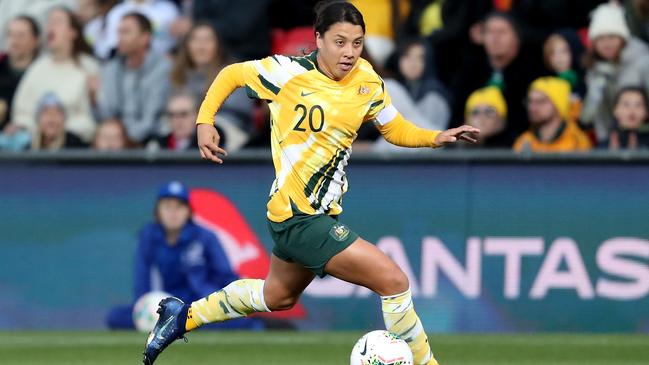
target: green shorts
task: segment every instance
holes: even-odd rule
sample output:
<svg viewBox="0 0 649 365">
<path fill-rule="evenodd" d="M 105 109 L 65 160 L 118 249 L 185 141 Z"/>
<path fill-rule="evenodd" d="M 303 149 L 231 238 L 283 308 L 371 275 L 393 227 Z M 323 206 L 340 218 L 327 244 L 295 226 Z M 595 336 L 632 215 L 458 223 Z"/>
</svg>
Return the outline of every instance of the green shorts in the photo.
<svg viewBox="0 0 649 365">
<path fill-rule="evenodd" d="M 298 263 L 313 272 L 321 278 L 327 275 L 324 270 L 325 266 L 330 259 L 353 243 L 359 236 L 345 225 L 339 222 L 336 217 L 321 214 L 317 215 L 297 214 L 287 220 L 279 223 L 269 221 L 269 230 L 274 242 L 273 254 L 284 261 Z"/>
</svg>

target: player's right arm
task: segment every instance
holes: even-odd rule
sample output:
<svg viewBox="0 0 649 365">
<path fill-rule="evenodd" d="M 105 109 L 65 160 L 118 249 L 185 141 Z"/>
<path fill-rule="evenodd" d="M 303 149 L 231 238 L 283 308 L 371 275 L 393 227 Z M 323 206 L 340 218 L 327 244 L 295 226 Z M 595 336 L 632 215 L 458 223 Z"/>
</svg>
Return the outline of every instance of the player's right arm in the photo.
<svg viewBox="0 0 649 365">
<path fill-rule="evenodd" d="M 214 126 L 215 121 L 214 117 L 226 98 L 238 87 L 246 87 L 249 96 L 267 100 L 273 100 L 275 95 L 276 82 L 273 78 L 273 67 L 276 67 L 275 62 L 270 57 L 261 60 L 249 61 L 229 65 L 221 70 L 211 85 L 201 105 L 197 119 L 197 134 L 199 150 L 202 158 L 218 163 L 224 162 L 217 154 L 227 155 L 226 151 L 218 146 L 220 138 Z"/>
<path fill-rule="evenodd" d="M 224 161 L 217 156 L 219 154 L 226 156 L 227 152 L 219 146 L 220 137 L 214 125 L 214 116 L 227 97 L 237 88 L 245 85 L 243 74 L 243 63 L 237 63 L 228 66 L 221 70 L 211 85 L 200 107 L 197 122 L 197 135 L 199 151 L 203 159 L 207 159 L 220 164 Z"/>
</svg>

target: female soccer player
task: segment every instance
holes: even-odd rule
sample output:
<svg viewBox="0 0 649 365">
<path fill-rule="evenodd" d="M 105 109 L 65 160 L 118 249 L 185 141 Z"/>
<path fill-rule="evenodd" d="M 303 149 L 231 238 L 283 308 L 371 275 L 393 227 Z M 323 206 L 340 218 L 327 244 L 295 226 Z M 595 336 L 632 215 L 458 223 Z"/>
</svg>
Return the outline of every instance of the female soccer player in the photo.
<svg viewBox="0 0 649 365">
<path fill-rule="evenodd" d="M 188 332 L 204 324 L 242 317 L 254 312 L 286 310 L 294 305 L 303 291 L 316 275 L 323 277 L 328 274 L 348 282 L 367 287 L 381 296 L 383 315 L 387 329 L 407 341 L 411 348 L 416 364 L 437 365 L 422 325 L 414 310 L 407 277 L 393 261 L 375 246 L 361 238 L 346 225 L 338 221 L 337 217 L 342 211 L 341 198 L 348 185 L 344 170 L 351 153 L 351 145 L 362 123 L 372 121 L 389 142 L 406 147 L 438 147 L 462 139 L 475 142 L 467 133 L 479 133 L 478 129 L 467 125 L 441 132 L 420 129 L 404 119 L 392 105 L 382 81 L 366 60 L 359 57 L 363 47 L 365 26 L 361 13 L 352 5 L 343 1 L 319 3 L 315 25 L 316 51 L 304 57 L 275 56 L 231 65 L 222 70 L 213 82 L 200 109 L 197 123 L 199 148 L 202 157 L 220 164 L 227 152 L 218 146 L 219 136 L 214 127 L 214 115 L 228 95 L 238 87 L 244 87 L 250 96 L 267 100 L 271 111 L 271 145 L 276 174 L 267 206 L 269 229 L 275 243 L 269 273 L 265 280 L 247 279 L 234 281 L 223 289 L 189 305 L 175 298 L 167 298 L 160 303 L 160 319 L 147 340 L 143 362 L 150 365 L 165 347 Z"/>
</svg>

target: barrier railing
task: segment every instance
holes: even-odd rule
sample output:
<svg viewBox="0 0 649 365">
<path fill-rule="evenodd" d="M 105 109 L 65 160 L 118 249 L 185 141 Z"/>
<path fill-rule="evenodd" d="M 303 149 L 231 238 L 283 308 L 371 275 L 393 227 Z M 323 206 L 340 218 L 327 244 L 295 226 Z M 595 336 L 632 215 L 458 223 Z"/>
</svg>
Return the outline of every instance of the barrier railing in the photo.
<svg viewBox="0 0 649 365">
<path fill-rule="evenodd" d="M 528 153 L 515 153 L 510 150 L 490 149 L 449 149 L 427 151 L 423 150 L 401 153 L 379 153 L 363 151 L 354 151 L 351 161 L 374 162 L 453 162 L 457 161 L 470 162 L 509 162 L 513 163 L 530 162 L 599 163 L 603 162 L 614 163 L 644 163 L 649 162 L 649 150 L 608 151 L 604 150 L 598 150 L 582 153 L 554 153 L 550 154 Z M 19 153 L 0 151 L 0 163 L 23 162 L 84 162 L 93 161 L 98 163 L 123 162 L 182 163 L 201 163 L 198 151 L 186 151 L 180 152 L 166 151 L 132 150 L 116 152 L 99 152 L 91 150 L 63 150 L 54 152 L 42 151 L 27 151 Z M 271 149 L 252 149 L 235 152 L 227 156 L 227 161 L 234 163 L 271 161 Z"/>
</svg>

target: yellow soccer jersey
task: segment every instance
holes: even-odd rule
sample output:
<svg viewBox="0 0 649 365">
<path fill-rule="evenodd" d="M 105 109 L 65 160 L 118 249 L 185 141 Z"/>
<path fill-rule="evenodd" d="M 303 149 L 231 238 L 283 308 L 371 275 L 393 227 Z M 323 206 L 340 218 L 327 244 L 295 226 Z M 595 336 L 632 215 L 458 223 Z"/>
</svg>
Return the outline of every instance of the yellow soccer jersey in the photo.
<svg viewBox="0 0 649 365">
<path fill-rule="evenodd" d="M 270 191 L 270 199 L 267 205 L 269 219 L 279 223 L 291 217 L 295 208 L 306 214 L 322 214 L 337 215 L 342 212 L 341 200 L 348 187 L 344 169 L 351 155 L 351 146 L 362 123 L 373 119 L 379 126 L 387 124 L 399 115 L 391 104 L 383 82 L 366 60 L 360 58 L 349 74 L 339 81 L 332 80 L 317 69 L 316 52 L 304 57 L 273 56 L 260 60 L 245 62 L 228 66 L 219 75 L 208 92 L 200 111 L 197 123 L 212 123 L 217 109 L 235 87 L 245 87 L 249 96 L 267 100 L 271 113 L 271 147 L 276 176 Z M 435 146 L 431 140 L 423 145 Z"/>
</svg>

